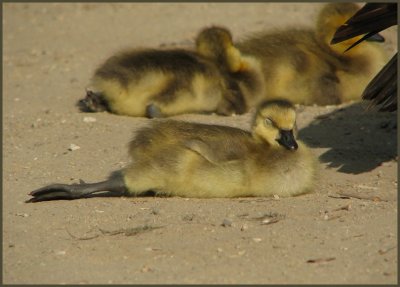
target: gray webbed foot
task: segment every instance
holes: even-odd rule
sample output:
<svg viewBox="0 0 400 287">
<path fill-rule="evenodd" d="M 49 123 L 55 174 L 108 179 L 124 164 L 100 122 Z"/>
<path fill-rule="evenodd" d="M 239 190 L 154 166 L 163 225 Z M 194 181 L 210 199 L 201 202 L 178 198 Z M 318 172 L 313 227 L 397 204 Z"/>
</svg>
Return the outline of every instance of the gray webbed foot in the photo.
<svg viewBox="0 0 400 287">
<path fill-rule="evenodd" d="M 82 112 L 97 112 L 110 111 L 107 101 L 106 101 L 101 93 L 96 93 L 92 91 L 88 90 L 87 90 L 85 99 L 78 100 L 77 105 Z"/>
<path fill-rule="evenodd" d="M 46 186 L 42 188 L 35 190 L 28 194 L 34 197 L 30 199 L 26 202 L 35 202 L 47 200 L 66 199 L 75 199 L 83 197 L 86 193 L 84 191 L 84 186 L 87 184 L 74 184 L 70 185 L 64 184 L 51 184 L 53 185 Z"/>
</svg>

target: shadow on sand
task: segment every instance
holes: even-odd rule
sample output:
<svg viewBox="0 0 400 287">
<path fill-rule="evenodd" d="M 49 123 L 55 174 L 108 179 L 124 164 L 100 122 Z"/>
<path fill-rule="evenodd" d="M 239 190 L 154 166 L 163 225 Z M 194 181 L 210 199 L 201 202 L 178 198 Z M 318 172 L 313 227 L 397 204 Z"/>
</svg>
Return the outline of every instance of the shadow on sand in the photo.
<svg viewBox="0 0 400 287">
<path fill-rule="evenodd" d="M 338 168 L 338 171 L 345 173 L 357 174 L 370 171 L 374 169 L 382 163 L 388 161 L 395 159 L 397 155 L 397 112 L 393 113 L 383 113 L 366 111 L 360 102 L 318 117 L 309 125 L 299 132 L 299 137 L 311 147 L 318 148 L 330 148 L 320 156 L 321 162 L 328 163 L 328 167 Z"/>
</svg>

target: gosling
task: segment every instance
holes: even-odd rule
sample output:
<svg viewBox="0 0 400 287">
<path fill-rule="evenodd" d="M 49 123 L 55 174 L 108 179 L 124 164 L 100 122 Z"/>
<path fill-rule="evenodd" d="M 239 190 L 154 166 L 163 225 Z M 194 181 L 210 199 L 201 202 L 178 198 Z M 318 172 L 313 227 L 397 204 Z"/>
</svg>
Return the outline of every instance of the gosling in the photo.
<svg viewBox="0 0 400 287">
<path fill-rule="evenodd" d="M 91 112 L 108 111 L 115 114 L 131 116 L 166 117 L 184 113 L 210 113 L 214 112 L 221 115 L 242 114 L 247 110 L 244 97 L 255 97 L 247 94 L 262 91 L 260 87 L 262 82 L 261 67 L 258 62 L 249 57 L 242 56 L 234 46 L 230 31 L 222 27 L 210 27 L 202 30 L 196 38 L 196 51 L 180 49 L 138 49 L 119 53 L 110 58 L 95 71 L 92 81 L 93 91 L 88 91 L 86 97 L 78 102 L 81 110 Z"/>
<path fill-rule="evenodd" d="M 203 198 L 226 198 L 252 196 L 265 197 L 275 195 L 285 197 L 303 194 L 312 190 L 317 161 L 305 144 L 295 139 L 296 131 L 296 118 L 295 109 L 292 104 L 285 100 L 272 100 L 261 104 L 256 112 L 250 132 L 232 127 L 183 122 L 165 119 L 153 120 L 151 126 L 140 129 L 130 144 L 129 152 L 133 162 L 125 168 L 112 174 L 108 180 L 99 183 L 61 184 L 54 184 L 32 191 L 30 202 L 58 199 L 74 199 L 86 197 L 91 194 L 107 191 L 120 196 L 125 195 L 137 196 L 152 190 L 155 194 L 173 196 Z"/>
<path fill-rule="evenodd" d="M 262 67 L 265 80 L 265 99 L 280 97 L 285 98 L 296 104 L 311 105 L 330 105 L 359 100 L 366 85 L 383 66 L 387 59 L 382 44 L 370 41 L 385 41 L 380 35 L 369 38 L 369 42 L 356 47 L 349 51 L 343 53 L 349 46 L 349 42 L 336 45 L 329 44 L 337 28 L 341 25 L 360 8 L 354 3 L 329 3 L 324 6 L 318 16 L 315 29 L 302 29 L 292 28 L 270 32 L 257 33 L 241 41 L 235 45 L 243 53 L 254 56 L 262 62 Z M 357 38 L 348 41 L 357 41 Z"/>
</svg>

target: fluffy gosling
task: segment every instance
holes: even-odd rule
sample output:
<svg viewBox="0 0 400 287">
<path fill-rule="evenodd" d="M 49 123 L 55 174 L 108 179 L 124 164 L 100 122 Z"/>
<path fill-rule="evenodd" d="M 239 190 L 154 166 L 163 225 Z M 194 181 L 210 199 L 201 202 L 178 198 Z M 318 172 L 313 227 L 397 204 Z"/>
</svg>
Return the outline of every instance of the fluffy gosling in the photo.
<svg viewBox="0 0 400 287">
<path fill-rule="evenodd" d="M 236 45 L 241 52 L 254 56 L 262 62 L 262 67 L 265 80 L 265 99 L 272 99 L 278 97 L 287 99 L 294 103 L 308 105 L 326 105 L 337 104 L 353 100 L 360 100 L 363 89 L 377 72 L 383 67 L 387 59 L 381 44 L 370 42 L 358 46 L 347 52 L 343 53 L 351 43 L 347 42 L 336 45 L 330 45 L 330 41 L 337 28 L 341 25 L 360 8 L 354 3 L 330 3 L 325 5 L 319 14 L 315 29 L 304 29 L 292 28 L 270 32 L 257 33 L 243 40 Z M 378 36 L 368 39 L 372 41 L 383 41 L 383 37 Z M 356 38 L 348 41 L 357 41 Z"/>
<path fill-rule="evenodd" d="M 185 113 L 215 113 L 223 115 L 240 114 L 246 112 L 245 97 L 258 97 L 254 94 L 263 91 L 260 87 L 262 82 L 261 68 L 256 61 L 248 57 L 244 57 L 233 45 L 231 33 L 227 29 L 220 27 L 210 27 L 202 30 L 196 38 L 196 51 L 180 49 L 148 49 L 125 51 L 111 57 L 95 71 L 92 83 L 95 91 L 88 91 L 85 99 L 80 100 L 78 104 L 82 110 L 96 112 L 105 110 L 117 114 L 130 116 L 165 117 Z"/>
<path fill-rule="evenodd" d="M 112 174 L 108 180 L 99 183 L 63 184 L 53 184 L 31 192 L 30 202 L 58 199 L 74 199 L 86 197 L 91 194 L 106 191 L 119 195 L 140 195 L 149 191 L 170 196 L 205 198 L 221 197 L 225 198 L 249 196 L 265 197 L 275 195 L 282 197 L 298 195 L 312 190 L 317 161 L 305 144 L 295 139 L 296 131 L 296 113 L 292 104 L 284 100 L 273 100 L 261 104 L 255 115 L 251 132 L 225 126 L 209 125 L 168 120 L 153 120 L 150 126 L 139 130 L 130 144 L 129 151 L 132 161 L 127 167 Z"/>
</svg>

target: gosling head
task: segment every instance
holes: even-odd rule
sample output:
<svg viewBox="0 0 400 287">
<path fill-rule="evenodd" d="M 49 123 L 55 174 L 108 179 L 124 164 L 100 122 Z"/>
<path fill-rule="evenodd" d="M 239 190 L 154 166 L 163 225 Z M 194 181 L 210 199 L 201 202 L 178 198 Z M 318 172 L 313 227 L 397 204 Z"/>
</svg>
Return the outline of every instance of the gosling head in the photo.
<svg viewBox="0 0 400 287">
<path fill-rule="evenodd" d="M 233 45 L 233 41 L 232 36 L 229 30 L 225 28 L 221 27 L 215 26 L 203 29 L 198 35 L 196 39 L 196 49 L 198 53 L 217 62 L 218 64 L 222 65 L 227 68 L 231 72 L 236 72 L 240 70 L 241 66 L 241 55 L 239 50 Z"/>
<path fill-rule="evenodd" d="M 298 145 L 295 139 L 296 131 L 296 114 L 294 106 L 289 102 L 285 100 L 271 100 L 262 103 L 258 108 L 257 112 L 256 112 L 253 124 L 253 137 L 257 140 L 265 142 L 271 146 L 276 148 L 283 147 L 289 150 L 294 151 L 298 149 Z"/>
<path fill-rule="evenodd" d="M 330 3 L 325 5 L 319 14 L 317 22 L 317 26 L 316 31 L 318 39 L 326 45 L 329 45 L 330 49 L 337 53 L 341 54 L 349 47 L 355 43 L 363 37 L 363 35 L 358 36 L 339 43 L 338 44 L 330 45 L 332 39 L 337 29 L 341 26 L 359 10 L 360 6 L 355 3 Z M 367 39 L 367 41 L 384 42 L 384 38 L 379 34 L 376 34 L 371 37 Z M 356 49 L 353 49 L 348 52 L 356 52 Z"/>
</svg>

